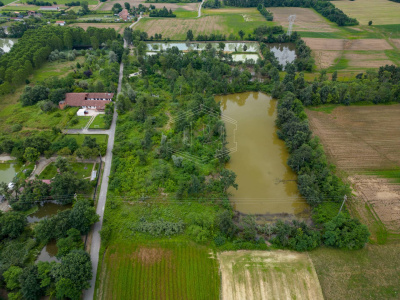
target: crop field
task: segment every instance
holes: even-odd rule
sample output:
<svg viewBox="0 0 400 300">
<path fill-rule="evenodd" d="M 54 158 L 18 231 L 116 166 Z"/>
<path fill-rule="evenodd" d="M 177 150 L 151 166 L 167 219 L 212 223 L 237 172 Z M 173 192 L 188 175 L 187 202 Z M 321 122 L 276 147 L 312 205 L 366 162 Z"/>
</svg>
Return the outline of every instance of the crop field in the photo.
<svg viewBox="0 0 400 300">
<path fill-rule="evenodd" d="M 97 295 L 96 299 L 138 299 L 142 300 L 149 299 L 199 299 L 210 300 L 219 298 L 220 290 L 220 278 L 218 268 L 218 261 L 214 258 L 209 248 L 184 242 L 170 241 L 172 242 L 159 243 L 123 244 L 119 243 L 111 246 L 105 252 Z"/>
<path fill-rule="evenodd" d="M 393 47 L 384 39 L 340 39 L 318 38 L 303 38 L 307 45 L 312 49 L 314 58 L 316 62 L 317 68 L 321 69 L 333 67 L 338 70 L 345 69 L 348 71 L 357 71 L 364 70 L 368 68 L 378 68 L 383 65 L 397 63 L 397 59 L 388 55 L 387 51 L 395 51 Z"/>
<path fill-rule="evenodd" d="M 378 174 L 369 172 L 376 170 L 396 170 L 400 163 L 400 149 L 398 145 L 400 138 L 400 120 L 398 116 L 400 112 L 400 105 L 381 105 L 377 106 L 352 106 L 348 107 L 340 106 L 335 108 L 328 113 L 307 110 L 311 128 L 314 134 L 319 136 L 330 161 L 334 163 L 339 169 L 344 171 L 349 175 L 348 179 L 353 188 L 356 199 L 354 204 L 358 213 L 365 223 L 372 223 L 368 220 L 372 217 L 376 218 L 378 223 L 382 222 L 387 229 L 393 232 L 400 232 L 400 186 L 392 183 Z M 369 209 L 372 216 L 367 214 Z"/>
<path fill-rule="evenodd" d="M 217 254 L 221 265 L 222 285 L 222 300 L 241 299 L 312 299 L 314 300 L 323 299 L 322 293 L 314 267 L 307 254 L 289 251 L 276 250 L 278 251 L 246 251 L 224 252 Z"/>
<path fill-rule="evenodd" d="M 172 9 L 173 11 L 179 8 L 189 11 L 197 11 L 199 3 L 147 3 L 146 4 L 144 0 L 134 0 L 130 1 L 127 1 L 130 3 L 131 7 L 136 6 L 137 8 L 139 4 L 141 4 L 147 7 L 151 5 L 153 5 L 157 8 L 159 9 L 164 7 L 164 6 L 168 9 Z M 122 0 L 117 0 L 115 1 L 111 1 L 103 2 L 105 3 L 101 6 L 100 10 L 111 10 L 113 6 L 115 3 L 119 3 L 123 6 L 126 1 Z"/>
<path fill-rule="evenodd" d="M 338 31 L 334 23 L 330 22 L 312 9 L 308 8 L 290 7 L 269 7 L 271 8 L 266 8 L 274 14 L 274 22 L 277 22 L 277 24 L 282 26 L 287 29 L 289 24 L 288 19 L 289 15 L 296 15 L 295 24 L 294 22 L 293 30 L 299 31 L 322 32 L 331 32 Z"/>
<path fill-rule="evenodd" d="M 389 244 L 385 245 L 367 245 L 363 250 L 352 251 L 340 250 L 322 247 L 308 253 L 313 263 L 321 285 L 325 300 L 350 299 L 358 300 L 371 299 L 399 299 L 400 291 L 399 279 L 400 261 L 400 257 L 398 254 L 399 244 Z"/>
<path fill-rule="evenodd" d="M 87 30 L 88 27 L 105 28 L 114 28 L 118 33 L 122 33 L 125 27 L 126 27 L 132 23 L 128 22 L 125 22 L 127 23 L 76 23 L 69 25 L 72 27 L 80 27 L 84 29 L 85 30 Z"/>
<path fill-rule="evenodd" d="M 375 25 L 393 24 L 398 24 L 400 19 L 400 9 L 399 4 L 391 1 L 385 0 L 362 0 L 352 1 L 344 0 L 334 1 L 335 6 L 351 17 L 355 18 L 359 21 L 361 25 L 367 25 L 371 19 Z"/>
</svg>

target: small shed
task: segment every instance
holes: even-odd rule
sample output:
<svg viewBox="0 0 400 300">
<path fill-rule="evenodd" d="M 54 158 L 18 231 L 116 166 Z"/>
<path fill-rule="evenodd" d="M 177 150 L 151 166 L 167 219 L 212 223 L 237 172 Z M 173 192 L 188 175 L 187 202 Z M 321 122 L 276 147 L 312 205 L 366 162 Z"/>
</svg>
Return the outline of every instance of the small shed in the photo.
<svg viewBox="0 0 400 300">
<path fill-rule="evenodd" d="M 94 170 L 93 172 L 92 170 L 91 177 L 90 181 L 92 181 L 96 179 L 97 175 L 97 171 Z"/>
<path fill-rule="evenodd" d="M 85 110 L 87 109 L 83 108 L 81 110 L 80 108 L 77 112 L 77 116 L 85 116 Z"/>
</svg>

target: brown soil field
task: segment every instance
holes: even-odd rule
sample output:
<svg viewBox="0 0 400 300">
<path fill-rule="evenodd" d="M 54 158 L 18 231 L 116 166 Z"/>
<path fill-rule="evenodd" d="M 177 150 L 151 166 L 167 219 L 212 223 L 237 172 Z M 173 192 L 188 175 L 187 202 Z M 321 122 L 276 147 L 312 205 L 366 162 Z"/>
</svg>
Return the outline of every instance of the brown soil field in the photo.
<svg viewBox="0 0 400 300">
<path fill-rule="evenodd" d="M 199 34 L 209 34 L 217 31 L 222 32 L 224 28 L 223 26 L 222 17 L 218 16 L 208 16 L 197 19 L 177 19 L 171 20 L 167 18 L 163 19 L 143 19 L 137 24 L 135 28 L 142 30 L 147 32 L 149 36 L 155 35 L 157 33 L 162 34 L 164 38 L 179 39 L 179 38 L 184 39 L 188 30 L 192 28 L 194 36 L 196 36 Z"/>
<path fill-rule="evenodd" d="M 391 42 L 393 42 L 394 46 L 400 49 L 400 39 L 391 39 Z"/>
<path fill-rule="evenodd" d="M 377 51 L 393 49 L 387 41 L 383 39 L 360 39 L 352 40 L 336 39 L 314 38 L 303 38 L 307 45 L 313 50 L 356 50 Z"/>
<path fill-rule="evenodd" d="M 101 6 L 101 10 L 111 10 L 113 6 L 116 3 L 120 3 L 123 7 L 125 2 L 126 2 L 130 3 L 131 7 L 133 6 L 138 7 L 139 4 L 145 5 L 147 7 L 151 5 L 153 5 L 157 8 L 163 8 L 164 6 L 168 9 L 177 10 L 175 9 L 181 8 L 190 11 L 196 11 L 198 7 L 198 3 L 187 3 L 184 5 L 180 5 L 173 3 L 145 3 L 145 1 L 141 0 L 119 0 L 115 1 L 108 1 L 103 3 L 105 4 Z"/>
<path fill-rule="evenodd" d="M 273 299 L 309 299 L 318 300 L 323 298 L 322 292 L 316 272 L 312 263 L 307 254 L 289 251 L 278 250 L 274 251 L 239 251 L 223 252 L 217 255 L 220 262 L 222 281 L 222 300 Z"/>
<path fill-rule="evenodd" d="M 322 112 L 307 110 L 311 129 L 320 139 L 330 161 L 336 165 L 340 170 L 344 170 L 349 176 L 348 180 L 352 185 L 356 197 L 361 203 L 355 203 L 355 208 L 364 222 L 368 224 L 366 212 L 361 210 L 366 206 L 361 202 L 366 202 L 375 212 L 387 229 L 396 231 L 400 231 L 400 185 L 390 184 L 388 180 L 371 176 L 359 176 L 366 171 L 388 169 L 394 169 L 400 165 L 400 150 L 399 146 L 400 136 L 400 105 L 377 106 L 340 106 L 336 108 L 329 114 Z"/>
<path fill-rule="evenodd" d="M 291 15 L 297 15 L 294 24 L 293 29 L 297 31 L 323 32 L 332 32 L 338 30 L 330 25 L 329 21 L 327 21 L 313 10 L 308 8 L 288 7 L 268 7 L 267 9 L 274 14 L 274 21 L 280 25 L 286 28 L 288 27 L 288 17 Z"/>
<path fill-rule="evenodd" d="M 377 178 L 376 176 L 362 175 L 349 176 L 349 180 L 353 186 L 354 192 L 356 196 L 365 202 L 369 203 L 379 217 L 380 221 L 386 226 L 388 230 L 396 232 L 400 231 L 400 185 L 391 183 L 387 178 Z"/>
<path fill-rule="evenodd" d="M 125 27 L 126 27 L 132 23 L 129 22 L 125 22 L 127 23 L 77 23 L 71 24 L 71 27 L 80 27 L 84 29 L 85 31 L 88 27 L 105 28 L 114 28 L 117 32 L 122 33 Z"/>
<path fill-rule="evenodd" d="M 318 69 L 324 69 L 334 65 L 335 59 L 336 59 L 341 56 L 341 51 L 322 51 L 316 50 L 314 51 L 313 52 L 313 56 L 315 60 L 315 63 Z"/>
<path fill-rule="evenodd" d="M 369 52 L 365 51 L 366 52 L 362 54 L 358 53 L 347 52 L 347 50 L 344 57 L 349 60 L 349 64 L 348 62 L 349 67 L 353 69 L 356 68 L 364 69 L 369 68 L 378 68 L 387 64 L 390 65 L 394 63 L 388 58 L 384 52 L 374 53 Z"/>
</svg>

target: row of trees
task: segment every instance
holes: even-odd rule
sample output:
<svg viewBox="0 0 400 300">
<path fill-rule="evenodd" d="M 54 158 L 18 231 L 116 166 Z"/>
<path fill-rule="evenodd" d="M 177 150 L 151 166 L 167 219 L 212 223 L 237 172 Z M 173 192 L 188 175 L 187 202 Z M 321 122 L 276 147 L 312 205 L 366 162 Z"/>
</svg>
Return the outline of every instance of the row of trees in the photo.
<svg viewBox="0 0 400 300">
<path fill-rule="evenodd" d="M 263 4 L 259 4 L 257 7 L 258 11 L 264 16 L 267 21 L 273 21 L 273 13 L 269 11 L 265 8 Z"/>
<path fill-rule="evenodd" d="M 152 17 L 160 17 L 171 18 L 175 18 L 176 16 L 172 11 L 170 8 L 169 10 L 165 7 L 162 8 L 164 9 L 152 9 L 150 12 L 149 16 Z"/>
<path fill-rule="evenodd" d="M 346 26 L 357 25 L 359 24 L 357 20 L 348 16 L 341 10 L 335 7 L 331 2 L 322 0 L 283 0 L 285 1 L 277 0 L 224 0 L 225 5 L 231 6 L 246 7 L 257 7 L 262 4 L 265 7 L 303 7 L 312 8 L 331 21 L 336 23 L 340 26 Z"/>
</svg>

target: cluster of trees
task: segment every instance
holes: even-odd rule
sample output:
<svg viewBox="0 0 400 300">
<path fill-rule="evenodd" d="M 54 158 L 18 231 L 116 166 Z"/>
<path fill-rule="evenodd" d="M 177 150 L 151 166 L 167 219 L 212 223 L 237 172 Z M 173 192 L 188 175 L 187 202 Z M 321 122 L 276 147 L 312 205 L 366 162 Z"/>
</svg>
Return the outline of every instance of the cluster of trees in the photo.
<svg viewBox="0 0 400 300">
<path fill-rule="evenodd" d="M 59 157 L 58 158 L 55 164 L 59 171 L 49 184 L 37 179 L 28 181 L 22 176 L 18 176 L 12 181 L 13 185 L 9 186 L 5 183 L 1 183 L 1 189 L 6 201 L 7 199 L 13 209 L 19 211 L 25 211 L 38 204 L 45 201 L 52 200 L 62 204 L 67 204 L 73 201 L 75 193 L 80 192 L 88 192 L 90 188 L 90 185 L 88 181 L 80 178 L 77 178 L 73 170 L 68 162 L 65 158 Z"/>
<path fill-rule="evenodd" d="M 72 6 L 80 6 L 81 4 L 81 2 L 79 1 L 71 1 L 73 2 L 69 2 L 64 5 L 71 7 Z"/>
<path fill-rule="evenodd" d="M 273 21 L 273 13 L 269 11 L 265 8 L 263 4 L 259 4 L 257 7 L 258 11 L 264 16 L 267 21 Z"/>
<path fill-rule="evenodd" d="M 257 7 L 260 5 L 267 7 L 303 7 L 312 8 L 331 21 L 336 23 L 340 26 L 350 26 L 359 24 L 357 20 L 348 16 L 341 10 L 335 7 L 331 2 L 322 0 L 283 0 L 285 1 L 277 0 L 224 0 L 224 4 L 229 6 L 248 7 Z"/>
<path fill-rule="evenodd" d="M 202 6 L 204 8 L 208 8 L 217 9 L 221 7 L 221 1 L 219 0 L 208 0 L 204 2 Z"/>
<path fill-rule="evenodd" d="M 52 3 L 51 2 L 43 1 L 39 1 L 35 0 L 31 1 L 29 0 L 25 2 L 30 5 L 43 6 L 52 6 Z"/>
<path fill-rule="evenodd" d="M 55 26 L 44 26 L 34 30 L 27 30 L 23 37 L 19 41 L 9 52 L 0 57 L 0 94 L 4 94 L 9 93 L 12 89 L 12 85 L 18 85 L 24 82 L 29 75 L 32 74 L 33 70 L 39 68 L 47 61 L 50 54 L 55 50 L 69 50 L 77 46 L 98 46 L 104 43 L 111 46 L 115 44 L 119 50 L 122 46 L 114 29 L 109 29 L 89 28 L 85 32 L 82 28 Z"/>
<path fill-rule="evenodd" d="M 152 17 L 162 17 L 171 18 L 175 18 L 176 16 L 172 11 L 171 9 L 168 10 L 164 5 L 163 9 L 152 9 L 150 12 L 149 16 Z"/>
<path fill-rule="evenodd" d="M 49 295 L 54 295 L 58 298 L 80 299 L 82 291 L 90 286 L 89 282 L 92 277 L 92 271 L 90 257 L 83 249 L 83 245 L 81 235 L 87 234 L 91 225 L 98 221 L 99 216 L 95 212 L 94 207 L 86 200 L 77 200 L 72 209 L 65 210 L 48 219 L 44 219 L 37 224 L 34 228 L 34 234 L 40 246 L 46 243 L 51 239 L 56 239 L 58 250 L 57 257 L 61 262 L 39 262 L 35 264 L 24 265 L 14 264 L 2 269 L 2 280 L 9 292 L 8 296 L 13 299 L 38 299 L 42 296 Z M 12 232 L 7 234 L 11 238 L 16 238 L 15 234 L 20 234 L 25 229 L 26 223 L 26 216 L 21 213 L 15 212 L 10 212 L 0 216 L 1 232 L 7 232 L 11 225 L 14 228 Z M 3 217 L 8 224 L 3 224 Z"/>
</svg>

